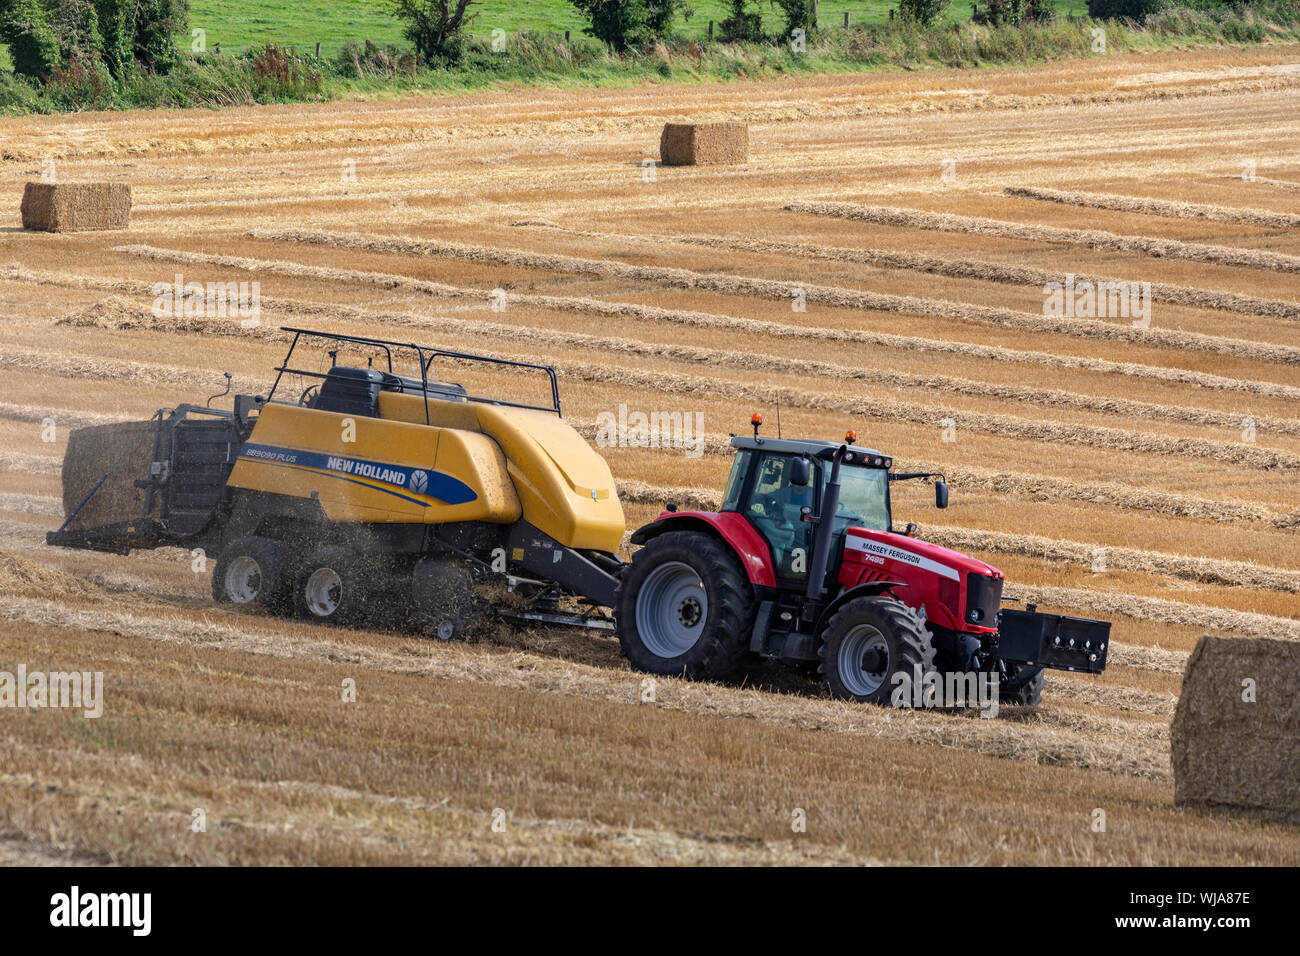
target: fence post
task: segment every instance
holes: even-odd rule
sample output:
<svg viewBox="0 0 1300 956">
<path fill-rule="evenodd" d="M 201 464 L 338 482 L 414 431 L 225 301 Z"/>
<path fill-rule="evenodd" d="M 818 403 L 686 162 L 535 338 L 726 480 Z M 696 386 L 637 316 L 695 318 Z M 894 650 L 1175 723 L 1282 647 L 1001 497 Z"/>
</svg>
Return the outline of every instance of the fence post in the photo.
<svg viewBox="0 0 1300 956">
<path fill-rule="evenodd" d="M 708 39 L 711 40 L 713 39 L 714 31 L 714 21 L 710 20 L 708 23 Z"/>
<path fill-rule="evenodd" d="M 564 33 L 564 37 L 566 44 L 570 42 L 570 31 L 565 29 Z"/>
<path fill-rule="evenodd" d="M 316 40 L 315 49 L 315 57 L 319 60 L 320 56 L 321 46 L 321 42 Z M 847 20 L 847 14 L 846 17 Z"/>
<path fill-rule="evenodd" d="M 850 15 L 849 11 L 844 11 L 844 28 L 847 30 L 850 26 Z"/>
</svg>

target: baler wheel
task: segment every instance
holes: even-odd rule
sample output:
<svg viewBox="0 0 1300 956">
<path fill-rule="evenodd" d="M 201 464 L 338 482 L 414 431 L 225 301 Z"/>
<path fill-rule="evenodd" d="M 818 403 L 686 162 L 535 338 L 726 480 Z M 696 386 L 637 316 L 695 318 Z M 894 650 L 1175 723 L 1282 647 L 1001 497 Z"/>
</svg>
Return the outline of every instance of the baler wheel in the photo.
<svg viewBox="0 0 1300 956">
<path fill-rule="evenodd" d="M 247 606 L 259 606 L 274 613 L 284 612 L 292 605 L 291 594 L 294 577 L 291 552 L 286 546 L 272 539 L 256 536 L 243 536 L 229 543 L 222 551 L 215 565 L 211 583 L 213 598 L 219 603 Z"/>
<path fill-rule="evenodd" d="M 465 562 L 449 557 L 431 556 L 423 558 L 415 567 L 411 578 L 412 602 L 420 630 L 442 641 L 461 640 L 472 634 L 487 619 L 487 603 L 476 593 L 481 586 L 480 576 Z"/>
<path fill-rule="evenodd" d="M 340 625 L 350 625 L 362 622 L 371 591 L 366 567 L 361 557 L 349 547 L 333 546 L 316 550 L 304 560 L 297 575 L 294 591 L 295 605 L 300 615 L 313 622 Z"/>
</svg>

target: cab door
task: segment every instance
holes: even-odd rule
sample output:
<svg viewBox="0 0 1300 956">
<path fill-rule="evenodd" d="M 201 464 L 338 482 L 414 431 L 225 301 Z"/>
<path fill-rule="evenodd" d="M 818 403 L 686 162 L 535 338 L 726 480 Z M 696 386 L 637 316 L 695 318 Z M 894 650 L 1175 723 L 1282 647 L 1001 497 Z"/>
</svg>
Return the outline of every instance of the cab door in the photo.
<svg viewBox="0 0 1300 956">
<path fill-rule="evenodd" d="M 754 471 L 751 486 L 743 513 L 771 548 L 774 577 L 781 588 L 806 589 L 812 549 L 814 522 L 803 520 L 802 508 L 806 506 L 815 510 L 820 486 L 820 468 L 811 469 L 813 477 L 807 485 L 794 485 L 789 480 L 793 456 L 788 454 L 763 453 Z"/>
</svg>

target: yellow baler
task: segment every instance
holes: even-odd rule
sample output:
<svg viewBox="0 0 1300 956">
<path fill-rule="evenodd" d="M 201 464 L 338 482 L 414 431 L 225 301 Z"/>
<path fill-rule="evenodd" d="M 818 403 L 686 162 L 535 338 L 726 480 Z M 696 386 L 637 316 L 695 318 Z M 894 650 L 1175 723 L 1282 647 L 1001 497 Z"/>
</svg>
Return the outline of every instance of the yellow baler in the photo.
<svg viewBox="0 0 1300 956">
<path fill-rule="evenodd" d="M 370 620 L 374 605 L 410 604 L 446 638 L 465 628 L 478 586 L 495 575 L 530 599 L 520 614 L 550 621 L 566 619 L 556 600 L 567 593 L 597 606 L 611 607 L 621 563 L 616 555 L 624 534 L 624 518 L 608 465 L 561 416 L 555 374 L 545 366 L 361 337 L 288 329 L 295 337 L 269 396 L 236 396 L 232 412 L 186 406 L 157 414 L 139 447 L 149 449 L 150 461 L 134 462 L 141 508 L 100 527 L 75 528 L 75 512 L 50 542 L 119 551 L 168 544 L 208 548 L 218 553 L 212 590 L 219 601 L 289 609 L 323 620 Z M 463 387 L 429 378 L 433 362 L 484 363 L 501 370 L 542 372 L 549 376 L 553 401 L 549 407 L 470 395 Z M 331 366 L 323 371 L 294 367 L 295 349 L 323 342 L 331 348 Z M 370 350 L 366 366 L 337 362 L 340 350 Z M 284 395 L 286 376 L 313 381 L 300 396 Z M 65 466 L 65 479 L 98 471 Z M 393 353 L 408 352 L 414 360 L 395 366 Z M 64 500 L 79 500 L 81 489 L 69 488 Z M 419 369 L 405 377 L 394 368 Z"/>
</svg>

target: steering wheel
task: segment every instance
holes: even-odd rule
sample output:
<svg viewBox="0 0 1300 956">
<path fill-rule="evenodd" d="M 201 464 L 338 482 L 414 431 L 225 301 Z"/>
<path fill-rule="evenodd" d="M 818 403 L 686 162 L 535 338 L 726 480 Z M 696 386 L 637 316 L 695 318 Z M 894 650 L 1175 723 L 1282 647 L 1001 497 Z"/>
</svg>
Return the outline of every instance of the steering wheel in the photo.
<svg viewBox="0 0 1300 956">
<path fill-rule="evenodd" d="M 306 388 L 300 395 L 298 402 L 299 406 L 309 406 L 314 400 L 319 390 L 319 384 L 315 384 Z"/>
</svg>

